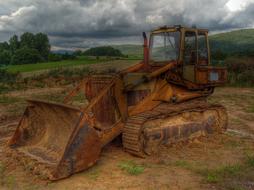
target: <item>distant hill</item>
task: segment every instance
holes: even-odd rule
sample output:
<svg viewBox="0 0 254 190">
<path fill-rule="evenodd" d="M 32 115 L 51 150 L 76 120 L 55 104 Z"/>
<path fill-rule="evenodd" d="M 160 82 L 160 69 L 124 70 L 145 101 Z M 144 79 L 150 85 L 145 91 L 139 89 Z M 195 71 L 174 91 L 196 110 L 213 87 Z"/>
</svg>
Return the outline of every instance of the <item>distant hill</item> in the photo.
<svg viewBox="0 0 254 190">
<path fill-rule="evenodd" d="M 243 30 L 238 30 L 229 32 L 221 33 L 215 35 L 211 35 L 210 38 L 210 39 L 214 41 L 227 42 L 232 42 L 236 44 L 254 44 L 254 29 L 241 29 Z"/>
<path fill-rule="evenodd" d="M 212 53 L 214 53 L 217 51 L 219 51 L 229 56 L 236 55 L 254 55 L 254 29 L 242 29 L 244 30 L 239 30 L 213 35 L 210 36 L 210 45 Z"/>
<path fill-rule="evenodd" d="M 125 55 L 136 57 L 138 57 L 142 58 L 143 54 L 143 46 L 141 45 L 112 45 L 112 47 L 119 50 Z"/>
<path fill-rule="evenodd" d="M 241 29 L 243 30 L 239 30 L 211 35 L 209 36 L 210 42 L 211 52 L 214 59 L 214 55 L 222 54 L 226 57 L 231 56 L 242 56 L 247 55 L 247 56 L 251 55 L 254 56 L 254 29 Z M 143 46 L 142 44 L 138 45 L 126 44 L 122 44 L 124 45 L 110 45 L 115 49 L 120 50 L 120 51 L 123 55 L 127 55 L 131 58 L 135 58 L 142 59 L 143 57 Z M 55 53 L 62 54 L 66 53 L 70 54 L 74 53 L 72 51 L 64 50 L 59 50 L 57 51 L 52 51 Z"/>
<path fill-rule="evenodd" d="M 219 52 L 225 55 L 225 56 L 246 55 L 254 55 L 254 29 L 242 29 L 244 30 L 240 30 L 222 33 L 217 34 L 209 36 L 210 42 L 211 51 L 212 55 L 216 54 Z M 138 56 L 142 58 L 143 53 L 143 49 L 142 45 L 114 45 L 111 47 L 113 47 L 120 50 L 123 54 L 128 55 L 133 55 Z"/>
<path fill-rule="evenodd" d="M 69 54 L 70 55 L 74 53 L 74 49 L 73 51 L 71 50 L 52 50 L 51 52 L 53 53 L 62 55 L 63 54 Z"/>
</svg>

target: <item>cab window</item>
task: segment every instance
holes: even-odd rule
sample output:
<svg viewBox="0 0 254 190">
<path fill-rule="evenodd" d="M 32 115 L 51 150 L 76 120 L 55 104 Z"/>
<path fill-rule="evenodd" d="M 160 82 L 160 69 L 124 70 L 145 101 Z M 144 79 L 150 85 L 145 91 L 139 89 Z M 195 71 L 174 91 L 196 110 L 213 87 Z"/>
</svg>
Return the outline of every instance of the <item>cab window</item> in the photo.
<svg viewBox="0 0 254 190">
<path fill-rule="evenodd" d="M 206 34 L 204 33 L 200 33 L 202 32 L 198 33 L 198 61 L 199 65 L 207 65 L 208 63 L 208 48 Z"/>
<path fill-rule="evenodd" d="M 153 62 L 163 62 L 168 61 L 177 60 L 179 55 L 180 36 L 180 32 L 163 32 L 165 33 L 153 34 L 151 38 L 150 49 L 150 60 Z"/>
<path fill-rule="evenodd" d="M 196 33 L 194 32 L 187 32 L 185 33 L 184 54 L 184 63 L 187 65 L 194 65 L 196 64 L 197 56 L 197 51 L 196 53 L 197 46 L 196 41 L 197 43 L 196 37 Z"/>
</svg>

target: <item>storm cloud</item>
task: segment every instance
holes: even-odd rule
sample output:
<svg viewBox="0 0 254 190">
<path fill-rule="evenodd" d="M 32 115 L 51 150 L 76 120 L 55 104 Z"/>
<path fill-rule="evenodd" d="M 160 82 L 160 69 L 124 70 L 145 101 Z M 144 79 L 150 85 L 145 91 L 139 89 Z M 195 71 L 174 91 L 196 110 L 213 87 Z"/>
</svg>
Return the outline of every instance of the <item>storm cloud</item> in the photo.
<svg viewBox="0 0 254 190">
<path fill-rule="evenodd" d="M 0 41 L 4 41 L 14 34 L 20 34 L 24 32 L 42 32 L 47 33 L 50 37 L 51 42 L 55 47 L 70 48 L 85 48 L 105 44 L 109 44 L 132 43 L 140 41 L 139 36 L 142 31 L 149 31 L 153 28 L 162 25 L 169 25 L 180 24 L 190 26 L 194 25 L 201 27 L 208 28 L 213 31 L 221 31 L 240 28 L 254 27 L 254 1 L 248 1 L 245 6 L 236 11 L 231 11 L 227 5 L 228 0 L 149 0 L 145 1 L 141 0 L 49 0 L 0 0 Z"/>
</svg>

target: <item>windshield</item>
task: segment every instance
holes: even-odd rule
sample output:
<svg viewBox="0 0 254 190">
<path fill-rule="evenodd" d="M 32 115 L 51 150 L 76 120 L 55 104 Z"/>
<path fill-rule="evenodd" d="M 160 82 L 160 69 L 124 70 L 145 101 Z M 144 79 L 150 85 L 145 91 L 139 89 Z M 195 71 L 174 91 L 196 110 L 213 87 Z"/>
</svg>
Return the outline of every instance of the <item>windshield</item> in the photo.
<svg viewBox="0 0 254 190">
<path fill-rule="evenodd" d="M 163 32 L 165 33 L 153 34 L 151 38 L 150 49 L 150 60 L 156 62 L 161 62 L 168 61 L 177 60 L 179 55 L 180 35 L 180 33 L 178 32 Z"/>
</svg>

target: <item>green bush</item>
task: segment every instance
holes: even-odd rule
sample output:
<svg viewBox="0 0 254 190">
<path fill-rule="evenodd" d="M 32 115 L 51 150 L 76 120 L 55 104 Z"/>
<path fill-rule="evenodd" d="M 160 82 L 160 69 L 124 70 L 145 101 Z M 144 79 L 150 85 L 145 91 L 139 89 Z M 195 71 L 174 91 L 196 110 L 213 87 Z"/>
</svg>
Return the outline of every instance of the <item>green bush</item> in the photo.
<svg viewBox="0 0 254 190">
<path fill-rule="evenodd" d="M 229 58 L 225 60 L 225 66 L 227 67 L 228 73 L 228 81 L 230 85 L 239 86 L 254 86 L 254 58 Z"/>
<path fill-rule="evenodd" d="M 145 168 L 144 166 L 140 165 L 137 164 L 132 161 L 123 161 L 119 163 L 118 166 L 121 170 L 125 171 L 131 175 L 138 175 L 143 173 Z"/>
<path fill-rule="evenodd" d="M 121 51 L 110 46 L 101 46 L 103 47 L 98 47 L 92 48 L 84 52 L 84 55 L 91 56 L 108 56 L 117 57 L 121 57 L 125 56 L 121 53 Z"/>
<path fill-rule="evenodd" d="M 50 53 L 48 57 L 48 61 L 52 61 L 50 62 L 54 61 L 53 62 L 59 61 L 63 60 L 62 59 L 61 55 L 53 53 Z"/>
<path fill-rule="evenodd" d="M 50 77 L 54 78 L 63 77 L 67 79 L 73 77 L 83 77 L 87 75 L 89 72 L 90 74 L 90 69 L 88 68 L 79 69 L 78 67 L 78 69 L 58 68 L 59 69 L 54 69 L 50 70 L 47 74 L 45 74 L 42 76 L 40 77 L 45 78 L 46 76 L 46 78 Z"/>
<path fill-rule="evenodd" d="M 21 64 L 36 63 L 40 61 L 47 61 L 50 51 L 50 45 L 48 37 L 46 34 L 40 33 L 35 34 L 26 32 L 20 36 L 20 41 L 18 36 L 16 35 L 12 36 L 9 40 L 9 43 L 7 42 L 0 43 L 0 65 L 15 64 Z"/>
<path fill-rule="evenodd" d="M 11 64 L 16 64 L 14 65 L 23 64 L 37 63 L 43 60 L 42 59 L 42 58 L 39 53 L 38 50 L 30 48 L 25 47 L 23 48 L 22 48 L 16 51 L 16 52 L 13 56 L 11 62 Z"/>
<path fill-rule="evenodd" d="M 2 65 L 6 65 L 10 64 L 11 60 L 11 52 L 7 50 L 4 50 L 0 52 L 0 67 Z"/>
<path fill-rule="evenodd" d="M 0 83 L 12 83 L 16 82 L 17 78 L 19 74 L 17 73 L 10 73 L 3 69 L 0 69 Z"/>
</svg>

